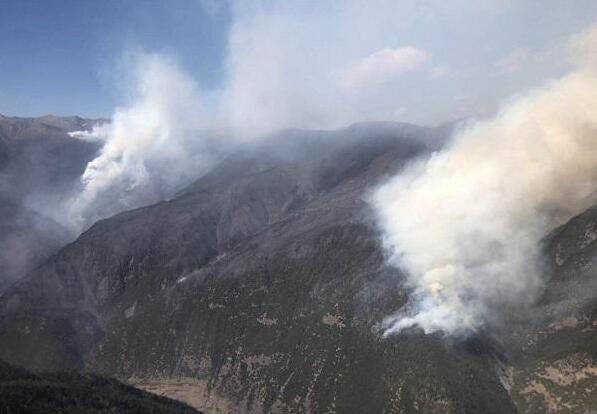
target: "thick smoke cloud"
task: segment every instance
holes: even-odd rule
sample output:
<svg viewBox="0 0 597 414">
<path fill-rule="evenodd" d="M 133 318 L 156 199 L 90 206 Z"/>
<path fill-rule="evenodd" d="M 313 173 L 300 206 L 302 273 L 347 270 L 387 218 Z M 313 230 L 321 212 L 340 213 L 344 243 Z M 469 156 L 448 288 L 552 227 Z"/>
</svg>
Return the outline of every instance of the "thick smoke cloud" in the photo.
<svg viewBox="0 0 597 414">
<path fill-rule="evenodd" d="M 342 7 L 332 4 L 324 5 L 316 12 L 310 7 L 297 2 L 275 4 L 235 2 L 233 23 L 230 32 L 222 86 L 208 92 L 198 85 L 192 73 L 186 71 L 173 59 L 160 54 L 128 53 L 123 64 L 125 91 L 128 98 L 123 106 L 115 110 L 109 123 L 95 127 L 92 132 L 73 132 L 74 137 L 103 141 L 103 148 L 99 156 L 89 164 L 82 178 L 81 189 L 54 218 L 77 232 L 99 219 L 123 210 L 145 205 L 166 198 L 208 169 L 222 153 L 232 150 L 235 144 L 249 142 L 283 128 L 333 128 L 364 120 L 391 120 L 402 114 L 403 108 L 387 87 L 388 83 L 427 64 L 431 58 L 426 52 L 409 45 L 396 44 L 394 48 L 380 47 L 391 21 L 383 12 L 392 8 L 391 2 L 379 0 L 377 8 L 369 9 L 365 2 L 355 0 Z M 324 38 L 328 39 L 324 47 L 314 47 Z M 334 17 L 334 25 L 329 24 L 330 15 Z M 372 84 L 371 77 L 378 79 Z"/>
<path fill-rule="evenodd" d="M 202 94 L 194 80 L 179 67 L 174 60 L 158 55 L 135 53 L 127 57 L 127 66 L 131 67 L 131 101 L 129 105 L 115 110 L 110 123 L 98 125 L 89 132 L 75 132 L 70 135 L 83 139 L 100 140 L 104 142 L 100 155 L 88 164 L 82 178 L 82 190 L 68 201 L 68 224 L 80 228 L 98 219 L 125 209 L 151 203 L 164 198 L 211 166 L 217 158 L 219 145 L 224 145 L 215 139 L 215 134 L 204 129 L 208 115 Z"/>
<path fill-rule="evenodd" d="M 597 27 L 574 42 L 584 52 L 576 58 L 577 68 L 566 76 L 549 82 L 541 88 L 512 100 L 494 118 L 474 123 L 455 135 L 447 148 L 428 159 L 417 163 L 384 184 L 375 193 L 373 202 L 377 210 L 391 264 L 404 269 L 414 292 L 412 304 L 386 320 L 386 334 L 397 333 L 406 328 L 420 326 L 426 333 L 441 331 L 447 334 L 467 334 L 490 322 L 502 308 L 530 304 L 542 288 L 542 276 L 538 258 L 541 239 L 552 229 L 597 202 L 597 58 Z"/>
</svg>

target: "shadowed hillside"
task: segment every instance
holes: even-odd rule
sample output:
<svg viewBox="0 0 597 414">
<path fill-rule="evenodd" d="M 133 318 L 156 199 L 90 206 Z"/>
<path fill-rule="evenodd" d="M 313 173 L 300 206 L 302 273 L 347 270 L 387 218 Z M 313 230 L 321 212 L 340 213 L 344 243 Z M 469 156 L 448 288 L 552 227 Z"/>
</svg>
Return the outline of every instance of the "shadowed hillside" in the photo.
<svg viewBox="0 0 597 414">
<path fill-rule="evenodd" d="M 103 378 L 95 375 L 81 375 L 74 373 L 56 373 L 34 374 L 20 368 L 12 366 L 0 361 L 0 413 L 5 414 L 17 413 L 28 414 L 67 413 L 86 414 L 115 413 L 130 414 L 190 414 L 198 412 L 184 404 L 141 391 L 133 387 L 125 385 L 115 380 Z"/>
</svg>

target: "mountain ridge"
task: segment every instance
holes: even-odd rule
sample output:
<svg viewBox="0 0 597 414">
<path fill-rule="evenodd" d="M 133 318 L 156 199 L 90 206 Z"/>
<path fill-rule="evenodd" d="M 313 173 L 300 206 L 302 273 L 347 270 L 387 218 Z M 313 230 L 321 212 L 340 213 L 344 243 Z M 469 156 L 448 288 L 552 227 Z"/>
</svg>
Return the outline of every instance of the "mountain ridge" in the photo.
<svg viewBox="0 0 597 414">
<path fill-rule="evenodd" d="M 445 129 L 416 128 L 408 135 L 399 125 L 392 131 L 368 126 L 332 131 L 295 131 L 237 151 L 171 199 L 102 219 L 0 296 L 0 358 L 39 370 L 65 367 L 114 376 L 151 391 L 181 399 L 206 412 L 309 412 L 536 413 L 553 411 L 554 403 L 560 412 L 594 409 L 595 399 L 571 394 L 570 387 L 592 386 L 595 314 L 573 304 L 563 310 L 553 298 L 572 289 L 558 280 L 578 280 L 581 268 L 595 256 L 596 242 L 584 233 L 597 219 L 591 210 L 551 234 L 545 250 L 552 281 L 537 309 L 548 317 L 524 321 L 514 318 L 504 331 L 481 332 L 477 338 L 450 341 L 440 335 L 425 335 L 415 330 L 396 337 L 381 339 L 379 322 L 407 302 L 410 291 L 400 271 L 387 266 L 367 196 L 376 185 L 418 157 L 427 157 L 444 138 Z M 577 367 L 586 377 L 563 383 L 546 379 L 546 373 L 565 373 L 565 364 Z M 559 251 L 584 260 L 569 259 L 560 266 L 554 258 Z M 560 338 L 563 333 L 578 338 L 577 346 Z M 573 314 L 578 322 L 557 322 Z"/>
</svg>

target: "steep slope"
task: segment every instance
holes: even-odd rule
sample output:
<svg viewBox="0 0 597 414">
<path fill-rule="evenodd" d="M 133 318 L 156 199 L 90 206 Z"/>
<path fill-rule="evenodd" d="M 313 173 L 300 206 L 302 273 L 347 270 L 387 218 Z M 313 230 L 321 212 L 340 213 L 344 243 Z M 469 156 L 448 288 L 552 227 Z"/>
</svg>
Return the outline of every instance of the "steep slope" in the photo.
<svg viewBox="0 0 597 414">
<path fill-rule="evenodd" d="M 81 375 L 74 373 L 57 373 L 35 374 L 0 361 L 0 413 L 5 414 L 15 413 L 30 414 L 64 413 L 89 414 L 112 413 L 116 412 L 124 414 L 190 414 L 199 412 L 181 403 L 147 393 L 113 380 L 93 375 Z"/>
<path fill-rule="evenodd" d="M 507 373 L 513 397 L 522 413 L 560 413 L 567 414 L 597 412 L 597 206 L 574 218 L 551 234 L 546 241 L 546 277 L 550 280 L 532 316 L 511 326 L 519 326 L 507 337 L 506 344 L 509 349 L 510 363 Z"/>
<path fill-rule="evenodd" d="M 68 366 L 120 377 L 146 388 L 188 401 L 208 412 L 349 412 L 504 413 L 515 411 L 493 368 L 488 346 L 478 341 L 448 345 L 438 337 L 414 334 L 392 339 L 380 339 L 376 323 L 406 299 L 400 275 L 386 267 L 365 199 L 370 186 L 436 145 L 437 131 L 405 125 L 362 125 L 336 132 L 285 131 L 283 138 L 234 155 L 171 201 L 128 212 L 100 222 L 1 297 L 0 357 L 40 370 Z"/>
</svg>

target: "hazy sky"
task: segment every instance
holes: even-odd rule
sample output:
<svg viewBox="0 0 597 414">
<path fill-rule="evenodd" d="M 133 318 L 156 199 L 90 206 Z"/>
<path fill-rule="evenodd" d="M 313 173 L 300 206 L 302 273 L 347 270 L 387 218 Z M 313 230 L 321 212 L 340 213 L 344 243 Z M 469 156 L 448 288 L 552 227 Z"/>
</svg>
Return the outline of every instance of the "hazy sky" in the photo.
<svg viewBox="0 0 597 414">
<path fill-rule="evenodd" d="M 570 69 L 565 47 L 570 36 L 597 21 L 597 2 L 593 0 L 520 0 L 300 1 L 102 0 L 0 0 L 0 113 L 12 115 L 75 114 L 86 116 L 111 116 L 116 105 L 125 105 L 129 89 L 125 56 L 132 51 L 163 55 L 192 77 L 205 96 L 204 105 L 227 106 L 225 114 L 238 124 L 253 122 L 257 127 L 275 117 L 278 126 L 332 126 L 352 121 L 390 119 L 428 124 L 491 111 L 504 99 Z"/>
</svg>

